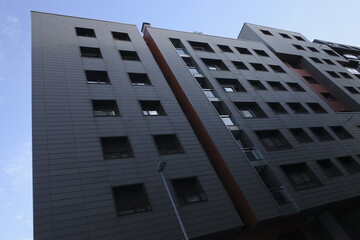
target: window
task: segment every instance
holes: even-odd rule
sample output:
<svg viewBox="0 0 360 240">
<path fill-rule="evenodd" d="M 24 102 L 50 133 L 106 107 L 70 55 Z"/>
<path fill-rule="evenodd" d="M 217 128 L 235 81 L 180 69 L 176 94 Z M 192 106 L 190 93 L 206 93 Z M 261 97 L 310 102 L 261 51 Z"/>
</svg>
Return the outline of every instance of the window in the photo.
<svg viewBox="0 0 360 240">
<path fill-rule="evenodd" d="M 323 159 L 325 160 L 318 160 L 317 162 L 324 173 L 328 178 L 337 177 L 337 176 L 341 176 L 343 175 L 341 171 L 328 159 Z"/>
<path fill-rule="evenodd" d="M 154 135 L 154 139 L 156 143 L 158 150 L 159 154 L 162 155 L 168 154 L 183 153 L 184 151 L 176 135 L 172 134 L 167 134 L 169 135 Z"/>
<path fill-rule="evenodd" d="M 214 52 L 212 48 L 211 48 L 209 44 L 200 42 L 189 41 L 189 43 L 192 47 L 194 50 L 199 51 L 210 52 Z"/>
<path fill-rule="evenodd" d="M 143 184 L 132 184 L 134 185 L 118 186 L 112 188 L 118 216 L 143 212 L 152 210 L 146 191 Z"/>
<path fill-rule="evenodd" d="M 287 91 L 287 90 L 280 82 L 270 81 L 268 82 L 267 82 L 274 91 Z"/>
<path fill-rule="evenodd" d="M 101 116 L 118 116 L 120 115 L 117 104 L 115 100 L 92 100 L 93 110 L 93 114 L 98 117 Z"/>
<path fill-rule="evenodd" d="M 140 61 L 139 57 L 135 51 L 129 51 L 119 50 L 119 52 L 123 60 L 134 61 Z"/>
<path fill-rule="evenodd" d="M 301 41 L 305 41 L 302 37 L 298 36 L 294 36 L 297 40 Z"/>
<path fill-rule="evenodd" d="M 337 56 L 339 55 L 334 52 L 335 51 L 329 50 L 324 50 L 328 55 L 333 56 Z"/>
<path fill-rule="evenodd" d="M 268 71 L 265 67 L 264 65 L 257 63 L 250 63 L 255 70 L 260 71 Z"/>
<path fill-rule="evenodd" d="M 330 141 L 335 139 L 329 134 L 327 130 L 324 129 L 326 128 L 320 127 L 311 127 L 310 129 L 315 136 L 316 136 L 319 141 Z"/>
<path fill-rule="evenodd" d="M 231 79 L 221 78 L 217 78 L 217 80 L 222 87 L 226 92 L 246 92 L 245 88 L 241 85 L 237 79 Z"/>
<path fill-rule="evenodd" d="M 323 61 L 327 63 L 329 65 L 335 65 L 335 63 L 328 59 L 323 59 Z"/>
<path fill-rule="evenodd" d="M 88 84 L 110 84 L 110 81 L 108 75 L 106 71 L 101 71 L 85 70 L 87 81 Z"/>
<path fill-rule="evenodd" d="M 336 134 L 339 139 L 350 139 L 354 138 L 344 127 L 340 126 L 333 126 L 329 128 Z"/>
<path fill-rule="evenodd" d="M 315 52 L 319 52 L 316 48 L 312 47 L 307 47 L 310 51 Z"/>
<path fill-rule="evenodd" d="M 305 90 L 297 83 L 293 83 L 287 82 L 286 84 L 295 92 L 305 92 Z"/>
<path fill-rule="evenodd" d="M 335 78 L 340 78 L 340 76 L 336 73 L 332 71 L 327 71 L 328 74 Z"/>
<path fill-rule="evenodd" d="M 151 84 L 151 83 L 147 75 L 148 74 L 140 73 L 128 73 L 129 76 L 131 81 L 131 85 L 138 86 L 152 85 Z"/>
<path fill-rule="evenodd" d="M 94 29 L 82 28 L 78 27 L 74 28 L 76 29 L 77 36 L 90 37 L 96 38 L 95 32 Z"/>
<path fill-rule="evenodd" d="M 293 128 L 289 130 L 292 132 L 290 133 L 292 133 L 299 143 L 313 142 L 313 141 L 309 135 L 301 128 Z"/>
<path fill-rule="evenodd" d="M 310 57 L 311 60 L 316 63 L 323 64 L 323 62 L 319 59 L 314 57 Z"/>
<path fill-rule="evenodd" d="M 237 51 L 241 54 L 248 55 L 252 55 L 250 51 L 246 48 L 236 47 Z"/>
<path fill-rule="evenodd" d="M 291 39 L 292 38 L 288 35 L 283 33 L 279 33 L 282 37 L 287 39 Z"/>
<path fill-rule="evenodd" d="M 312 77 L 310 76 L 303 76 L 303 77 L 308 83 L 313 84 L 319 84 L 319 82 Z"/>
<path fill-rule="evenodd" d="M 321 184 L 321 183 L 315 175 L 305 163 L 299 163 L 295 164 L 285 165 L 281 166 L 281 167 L 285 173 L 296 190 L 303 190 L 322 185 Z"/>
<path fill-rule="evenodd" d="M 356 75 L 359 75 L 360 73 L 357 69 L 348 67 L 345 68 L 349 71 L 347 72 L 349 72 Z"/>
<path fill-rule="evenodd" d="M 269 56 L 265 51 L 261 50 L 254 50 L 257 54 L 258 55 L 264 57 L 269 57 Z"/>
<path fill-rule="evenodd" d="M 285 109 L 280 103 L 276 102 L 269 102 L 267 103 L 275 114 L 288 114 L 288 113 Z"/>
<path fill-rule="evenodd" d="M 346 156 L 344 157 L 339 157 L 338 160 L 342 165 L 348 173 L 353 174 L 360 172 L 360 165 L 350 156 Z"/>
<path fill-rule="evenodd" d="M 352 77 L 347 73 L 343 72 L 339 72 L 340 75 L 345 78 L 351 79 Z"/>
<path fill-rule="evenodd" d="M 267 89 L 260 81 L 256 80 L 248 80 L 249 82 L 255 90 L 267 90 Z"/>
<path fill-rule="evenodd" d="M 105 159 L 122 158 L 134 157 L 134 155 L 131 146 L 129 142 L 128 137 L 102 137 L 101 140 L 102 147 L 103 153 Z"/>
<path fill-rule="evenodd" d="M 102 58 L 102 56 L 101 52 L 99 48 L 85 47 L 80 47 L 81 55 L 82 57 L 93 58 Z"/>
<path fill-rule="evenodd" d="M 287 104 L 292 110 L 295 114 L 309 113 L 303 106 L 302 104 L 298 103 L 287 103 Z"/>
<path fill-rule="evenodd" d="M 244 118 L 262 118 L 267 117 L 266 115 L 256 102 L 235 102 L 235 104 L 238 109 Z"/>
<path fill-rule="evenodd" d="M 196 177 L 189 177 L 187 178 L 173 179 L 172 182 L 174 188 L 177 196 L 177 198 L 180 204 L 186 204 L 198 202 L 207 200 L 207 197 L 204 192 L 199 182 Z"/>
<path fill-rule="evenodd" d="M 356 88 L 348 86 L 349 87 L 344 87 L 351 93 L 356 94 L 360 94 L 360 93 Z"/>
<path fill-rule="evenodd" d="M 130 37 L 129 37 L 128 33 L 118 32 L 116 32 L 112 31 L 112 35 L 115 40 L 127 41 L 131 41 Z"/>
<path fill-rule="evenodd" d="M 333 95 L 327 92 L 321 92 L 320 94 L 328 101 L 338 101 Z"/>
<path fill-rule="evenodd" d="M 266 30 L 260 30 L 262 33 L 266 35 L 273 36 L 272 33 Z"/>
<path fill-rule="evenodd" d="M 292 68 L 297 69 L 303 69 L 298 62 L 288 62 L 288 63 Z"/>
<path fill-rule="evenodd" d="M 219 48 L 224 52 L 233 52 L 230 48 L 229 46 L 223 45 L 218 45 Z"/>
<path fill-rule="evenodd" d="M 202 60 L 206 66 L 209 70 L 216 70 L 216 71 L 220 70 L 227 71 L 229 70 L 226 66 L 221 60 L 213 59 L 208 59 L 202 58 Z"/>
<path fill-rule="evenodd" d="M 279 130 L 265 130 L 261 131 L 255 131 L 257 135 L 261 141 L 264 146 L 268 151 L 281 150 L 291 149 L 292 147 L 289 143 L 280 132 Z"/>
<path fill-rule="evenodd" d="M 327 113 L 327 112 L 320 104 L 316 103 L 306 103 L 312 110 L 315 113 Z"/>
<path fill-rule="evenodd" d="M 296 49 L 305 51 L 305 50 L 302 46 L 295 44 L 292 45 L 296 48 Z"/>
<path fill-rule="evenodd" d="M 161 101 L 139 101 L 142 108 L 143 114 L 145 116 L 153 116 L 166 115 L 164 110 L 160 102 Z"/>
<path fill-rule="evenodd" d="M 269 65 L 272 69 L 274 72 L 281 73 L 286 73 L 284 69 L 277 65 Z"/>
<path fill-rule="evenodd" d="M 233 61 L 232 62 L 237 69 L 244 70 L 248 70 L 248 68 L 243 62 Z"/>
</svg>

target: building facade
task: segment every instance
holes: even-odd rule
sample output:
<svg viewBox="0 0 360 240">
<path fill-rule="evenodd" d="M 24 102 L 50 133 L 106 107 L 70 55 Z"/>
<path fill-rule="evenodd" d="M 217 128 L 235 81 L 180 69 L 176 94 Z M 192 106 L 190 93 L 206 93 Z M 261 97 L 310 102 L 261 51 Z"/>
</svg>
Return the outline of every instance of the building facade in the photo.
<svg viewBox="0 0 360 240">
<path fill-rule="evenodd" d="M 167 191 L 158 171 L 159 161 L 166 162 L 165 180 L 190 239 L 358 239 L 360 219 L 359 197 L 360 193 L 360 114 L 360 76 L 355 58 L 359 58 L 359 50 L 354 47 L 352 52 L 333 49 L 330 44 L 316 40 L 312 43 L 298 33 L 249 24 L 244 25 L 237 39 L 227 38 L 155 28 L 145 22 L 142 27 L 143 37 L 134 25 L 42 13 L 32 11 L 33 117 L 34 239 L 184 239 Z"/>
</svg>

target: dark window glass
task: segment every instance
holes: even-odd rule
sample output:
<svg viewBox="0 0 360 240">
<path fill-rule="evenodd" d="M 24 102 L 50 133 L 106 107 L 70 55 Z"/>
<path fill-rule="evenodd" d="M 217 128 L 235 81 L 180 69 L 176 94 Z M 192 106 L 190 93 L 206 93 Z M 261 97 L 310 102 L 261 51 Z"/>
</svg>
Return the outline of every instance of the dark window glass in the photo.
<svg viewBox="0 0 360 240">
<path fill-rule="evenodd" d="M 139 101 L 142 108 L 143 114 L 143 115 L 148 116 L 157 116 L 166 115 L 164 110 L 160 102 L 161 101 L 147 101 L 141 100 L 143 101 Z"/>
<path fill-rule="evenodd" d="M 354 138 L 344 127 L 340 126 L 333 126 L 329 128 L 337 135 L 339 139 L 350 139 Z"/>
<path fill-rule="evenodd" d="M 233 61 L 232 62 L 237 69 L 246 70 L 248 70 L 248 68 L 243 62 Z"/>
<path fill-rule="evenodd" d="M 319 82 L 312 77 L 310 76 L 303 76 L 303 77 L 308 83 L 313 84 L 319 84 Z"/>
<path fill-rule="evenodd" d="M 296 48 L 296 49 L 305 51 L 305 50 L 302 46 L 295 44 L 292 45 Z"/>
<path fill-rule="evenodd" d="M 132 61 L 140 61 L 138 54 L 134 51 L 129 51 L 119 50 L 119 52 L 123 60 Z"/>
<path fill-rule="evenodd" d="M 313 132 L 313 133 L 318 139 L 320 141 L 330 141 L 335 139 L 327 132 L 325 128 L 321 127 L 313 127 L 309 129 Z"/>
<path fill-rule="evenodd" d="M 283 33 L 279 33 L 282 37 L 287 39 L 291 39 L 292 38 L 288 35 Z"/>
<path fill-rule="evenodd" d="M 260 71 L 268 71 L 265 66 L 259 63 L 250 63 L 255 70 Z"/>
<path fill-rule="evenodd" d="M 94 116 L 98 116 L 96 117 L 103 116 L 118 116 L 120 115 L 117 104 L 115 100 L 92 100 L 93 110 Z"/>
<path fill-rule="evenodd" d="M 84 28 L 77 27 L 75 28 L 76 30 L 77 36 L 90 37 L 96 38 L 96 37 L 94 29 Z"/>
<path fill-rule="evenodd" d="M 128 137 L 103 137 L 102 136 L 101 141 L 103 151 L 104 159 L 121 158 L 134 157 L 134 155 L 128 139 Z"/>
<path fill-rule="evenodd" d="M 332 71 L 327 71 L 328 74 L 335 78 L 340 78 L 340 76 L 336 73 Z"/>
<path fill-rule="evenodd" d="M 284 69 L 277 65 L 269 65 L 272 69 L 274 72 L 281 73 L 286 73 Z"/>
<path fill-rule="evenodd" d="M 287 103 L 287 104 L 292 110 L 295 114 L 300 114 L 309 113 L 303 106 L 302 104 L 298 103 Z"/>
<path fill-rule="evenodd" d="M 131 85 L 138 86 L 152 85 L 151 84 L 151 83 L 147 75 L 148 74 L 140 73 L 128 73 L 129 76 L 131 81 Z"/>
<path fill-rule="evenodd" d="M 301 41 L 305 41 L 302 37 L 298 36 L 294 36 L 297 40 Z"/>
<path fill-rule="evenodd" d="M 99 48 L 85 47 L 80 47 L 80 49 L 82 57 L 93 58 L 102 58 L 102 56 L 101 52 Z"/>
<path fill-rule="evenodd" d="M 350 156 L 346 156 L 344 157 L 339 157 L 338 160 L 342 165 L 348 173 L 353 174 L 360 172 L 360 165 Z"/>
<path fill-rule="evenodd" d="M 321 183 L 317 178 L 315 175 L 305 163 L 296 163 L 298 164 L 283 165 L 282 168 L 285 173 L 296 190 L 303 190 L 319 186 L 321 185 Z"/>
<path fill-rule="evenodd" d="M 267 117 L 266 115 L 256 102 L 235 102 L 235 104 L 240 112 L 244 118 L 262 118 Z"/>
<path fill-rule="evenodd" d="M 280 103 L 276 102 L 269 102 L 267 103 L 273 111 L 274 113 L 279 114 L 288 114 L 288 113 L 285 109 Z"/>
<path fill-rule="evenodd" d="M 315 48 L 313 47 L 309 47 L 307 48 L 313 52 L 320 52 Z"/>
<path fill-rule="evenodd" d="M 218 45 L 219 48 L 224 52 L 233 52 L 230 48 L 229 46 L 223 45 Z"/>
<path fill-rule="evenodd" d="M 248 80 L 249 82 L 255 90 L 267 90 L 267 89 L 260 81 L 256 80 Z"/>
<path fill-rule="evenodd" d="M 154 135 L 154 138 L 160 155 L 171 154 L 179 153 L 183 153 L 184 151 L 179 141 L 176 136 L 177 135 L 171 134 L 167 135 Z"/>
<path fill-rule="evenodd" d="M 305 90 L 297 83 L 291 83 L 287 82 L 286 84 L 295 92 L 305 92 Z"/>
<path fill-rule="evenodd" d="M 331 101 L 338 101 L 333 95 L 327 92 L 322 92 L 320 93 L 326 100 Z"/>
<path fill-rule="evenodd" d="M 241 54 L 248 55 L 252 55 L 250 51 L 246 48 L 236 47 L 237 51 Z"/>
<path fill-rule="evenodd" d="M 180 204 L 186 204 L 198 202 L 207 200 L 207 197 L 204 192 L 199 182 L 196 177 L 187 177 L 189 178 L 173 179 L 172 182 L 173 186 L 175 190 L 177 197 L 178 200 Z"/>
<path fill-rule="evenodd" d="M 85 70 L 87 81 L 88 84 L 109 84 L 110 82 L 108 75 L 106 71 L 101 71 Z"/>
<path fill-rule="evenodd" d="M 281 131 L 275 130 L 266 130 L 262 131 L 256 131 L 256 133 L 259 138 L 266 149 L 270 151 L 277 150 L 283 150 L 292 148 L 292 147 L 289 143 L 280 132 Z"/>
<path fill-rule="evenodd" d="M 316 103 L 306 103 L 312 110 L 315 113 L 327 113 L 327 112 L 320 104 Z"/>
<path fill-rule="evenodd" d="M 310 57 L 311 60 L 316 63 L 323 64 L 323 62 L 319 59 L 314 57 Z"/>
<path fill-rule="evenodd" d="M 127 41 L 131 41 L 129 35 L 127 33 L 119 32 L 114 32 L 113 30 L 112 35 L 115 40 Z"/>
<path fill-rule="evenodd" d="M 214 70 L 219 71 L 217 70 L 227 71 L 229 70 L 225 64 L 220 60 L 216 59 L 208 59 L 202 58 L 202 60 L 206 66 L 209 70 Z"/>
<path fill-rule="evenodd" d="M 274 91 L 287 91 L 287 90 L 280 82 L 270 81 L 268 82 L 267 82 Z"/>
<path fill-rule="evenodd" d="M 192 47 L 194 50 L 199 51 L 210 52 L 214 52 L 212 48 L 211 48 L 209 44 L 200 42 L 189 41 L 189 43 Z"/>
<path fill-rule="evenodd" d="M 325 175 L 329 178 L 340 176 L 342 176 L 343 175 L 341 171 L 328 159 L 323 159 L 325 160 L 318 160 L 317 162 L 323 171 Z"/>
<path fill-rule="evenodd" d="M 246 92 L 245 88 L 241 85 L 237 79 L 231 79 L 221 78 L 217 78 L 217 80 L 222 87 L 226 92 Z"/>
<path fill-rule="evenodd" d="M 256 54 L 263 57 L 269 57 L 269 56 L 265 51 L 261 50 L 256 50 L 255 48 L 254 52 L 258 53 Z"/>
<path fill-rule="evenodd" d="M 303 143 L 309 142 L 313 142 L 313 141 L 309 135 L 301 128 L 293 128 L 289 130 L 291 131 L 291 132 L 297 140 L 298 142 Z"/>
<path fill-rule="evenodd" d="M 272 33 L 266 30 L 260 30 L 262 33 L 266 35 L 273 36 Z"/>
</svg>

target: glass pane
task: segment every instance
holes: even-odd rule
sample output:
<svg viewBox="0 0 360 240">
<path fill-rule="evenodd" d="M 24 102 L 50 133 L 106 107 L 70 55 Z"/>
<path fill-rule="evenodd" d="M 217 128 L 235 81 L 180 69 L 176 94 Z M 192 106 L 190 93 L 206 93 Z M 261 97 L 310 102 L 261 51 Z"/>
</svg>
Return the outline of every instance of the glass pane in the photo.
<svg viewBox="0 0 360 240">
<path fill-rule="evenodd" d="M 208 97 L 212 98 L 215 97 L 212 91 L 210 90 L 203 90 L 204 94 Z"/>
<path fill-rule="evenodd" d="M 233 88 L 229 87 L 224 87 L 224 90 L 227 92 L 235 92 Z"/>
<path fill-rule="evenodd" d="M 234 124 L 230 118 L 228 117 L 222 117 L 222 120 L 226 126 L 233 126 Z"/>
</svg>

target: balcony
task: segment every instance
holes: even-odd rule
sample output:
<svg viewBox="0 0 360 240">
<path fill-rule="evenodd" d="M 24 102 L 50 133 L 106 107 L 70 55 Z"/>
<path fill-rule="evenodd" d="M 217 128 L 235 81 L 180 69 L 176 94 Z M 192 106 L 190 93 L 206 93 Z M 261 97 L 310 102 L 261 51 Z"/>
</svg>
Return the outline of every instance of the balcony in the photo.
<svg viewBox="0 0 360 240">
<path fill-rule="evenodd" d="M 227 126 L 229 130 L 233 131 L 234 130 L 240 130 L 240 129 L 233 121 L 229 115 L 220 115 L 220 117 L 225 125 Z"/>
<path fill-rule="evenodd" d="M 283 186 L 278 186 L 280 187 L 270 188 L 269 189 L 269 190 L 276 202 L 280 205 L 286 204 L 292 202 L 291 199 L 291 198 L 288 192 Z"/>
<path fill-rule="evenodd" d="M 188 67 L 189 70 L 191 74 L 195 77 L 202 77 L 204 76 L 200 73 L 198 71 L 196 67 Z"/>
</svg>

